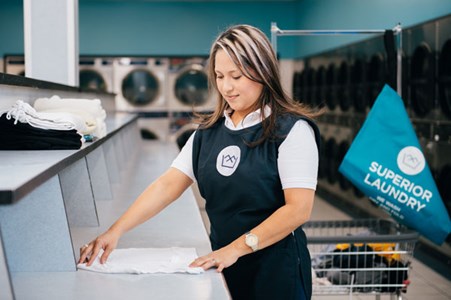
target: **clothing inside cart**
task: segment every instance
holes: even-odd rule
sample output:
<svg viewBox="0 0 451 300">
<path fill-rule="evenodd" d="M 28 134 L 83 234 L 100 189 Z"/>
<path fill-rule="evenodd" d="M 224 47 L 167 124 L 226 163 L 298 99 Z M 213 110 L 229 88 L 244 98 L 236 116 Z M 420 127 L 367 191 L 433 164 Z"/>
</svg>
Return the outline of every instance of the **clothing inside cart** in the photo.
<svg viewBox="0 0 451 300">
<path fill-rule="evenodd" d="M 330 255 L 323 255 L 312 260 L 312 265 L 316 270 L 317 277 L 322 278 L 327 278 L 333 285 L 379 285 L 381 292 L 393 292 L 397 290 L 396 285 L 402 285 L 408 278 L 408 274 L 406 269 L 408 262 L 401 261 L 399 254 L 389 254 L 394 251 L 395 243 L 377 243 L 359 244 L 355 244 L 337 244 L 332 250 L 329 246 Z M 373 291 L 374 287 L 361 287 L 356 289 L 363 292 Z"/>
</svg>

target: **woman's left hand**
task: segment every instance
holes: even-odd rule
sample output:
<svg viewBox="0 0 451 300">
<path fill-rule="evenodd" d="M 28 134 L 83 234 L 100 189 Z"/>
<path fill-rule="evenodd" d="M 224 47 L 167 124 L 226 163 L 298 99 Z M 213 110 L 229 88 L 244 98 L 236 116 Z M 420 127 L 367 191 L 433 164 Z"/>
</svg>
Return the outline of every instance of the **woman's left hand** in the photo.
<svg viewBox="0 0 451 300">
<path fill-rule="evenodd" d="M 214 251 L 207 255 L 198 258 L 191 263 L 188 267 L 201 267 L 205 270 L 216 267 L 218 272 L 222 272 L 223 269 L 228 267 L 232 265 L 237 261 L 240 256 L 239 251 L 232 246 L 233 245 L 228 245 L 218 250 Z"/>
</svg>

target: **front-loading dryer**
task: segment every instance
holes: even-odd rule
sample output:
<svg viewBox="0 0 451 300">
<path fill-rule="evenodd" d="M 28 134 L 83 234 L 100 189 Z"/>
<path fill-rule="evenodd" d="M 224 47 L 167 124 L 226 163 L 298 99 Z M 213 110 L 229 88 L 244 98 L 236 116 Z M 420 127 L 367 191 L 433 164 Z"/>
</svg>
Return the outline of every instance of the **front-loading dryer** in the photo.
<svg viewBox="0 0 451 300">
<path fill-rule="evenodd" d="M 441 112 L 441 118 L 448 120 L 451 120 L 451 15 L 437 21 L 438 39 L 438 72 L 437 77 L 438 99 L 440 104 Z"/>
<path fill-rule="evenodd" d="M 115 59 L 113 64 L 114 74 L 114 91 L 116 94 L 116 110 L 121 111 L 132 112 L 167 111 L 168 106 L 166 90 L 168 67 L 168 58 L 142 57 L 122 57 Z"/>
<path fill-rule="evenodd" d="M 429 22 L 407 29 L 406 32 L 407 46 L 406 52 L 408 59 L 408 101 L 409 113 L 414 122 L 418 120 L 424 121 L 428 120 L 433 121 L 436 117 L 437 112 L 435 82 L 436 70 L 436 22 Z"/>
<path fill-rule="evenodd" d="M 168 76 L 168 103 L 170 111 L 178 112 L 195 111 L 199 112 L 206 111 L 213 111 L 216 103 L 216 94 L 209 91 L 207 68 L 208 59 L 205 57 L 192 57 L 188 58 L 172 57 L 170 61 Z"/>
<path fill-rule="evenodd" d="M 81 89 L 99 91 L 112 93 L 114 92 L 114 88 L 113 81 L 114 83 L 113 72 L 113 57 L 102 57 L 80 56 L 79 61 L 79 85 Z"/>
</svg>

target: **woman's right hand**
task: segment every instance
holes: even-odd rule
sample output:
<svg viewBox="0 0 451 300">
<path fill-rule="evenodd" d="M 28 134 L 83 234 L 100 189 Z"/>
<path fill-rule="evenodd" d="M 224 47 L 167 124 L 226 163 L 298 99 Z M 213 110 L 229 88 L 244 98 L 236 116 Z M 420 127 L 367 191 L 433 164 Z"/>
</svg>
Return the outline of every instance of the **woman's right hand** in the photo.
<svg viewBox="0 0 451 300">
<path fill-rule="evenodd" d="M 98 254 L 102 248 L 104 252 L 100 258 L 100 263 L 103 264 L 106 262 L 110 254 L 116 247 L 120 236 L 110 230 L 109 230 L 99 236 L 94 240 L 80 248 L 80 258 L 78 263 L 87 263 L 87 266 L 90 266 L 94 261 Z"/>
</svg>

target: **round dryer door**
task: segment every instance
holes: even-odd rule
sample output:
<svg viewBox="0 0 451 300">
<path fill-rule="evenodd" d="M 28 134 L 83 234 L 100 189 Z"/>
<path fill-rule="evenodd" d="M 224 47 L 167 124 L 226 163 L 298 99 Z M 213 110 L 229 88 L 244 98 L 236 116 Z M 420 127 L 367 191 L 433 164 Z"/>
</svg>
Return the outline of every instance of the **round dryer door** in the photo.
<svg viewBox="0 0 451 300">
<path fill-rule="evenodd" d="M 337 96 L 339 104 L 340 107 L 342 111 L 347 111 L 351 106 L 351 101 L 349 85 L 350 70 L 347 62 L 343 61 L 340 66 L 339 70 L 339 74 L 337 80 Z"/>
<path fill-rule="evenodd" d="M 381 54 L 374 54 L 371 58 L 368 64 L 367 72 L 368 88 L 368 99 L 367 101 L 371 108 L 374 103 L 377 97 L 381 91 L 385 83 L 385 60 Z"/>
<path fill-rule="evenodd" d="M 335 66 L 332 62 L 328 67 L 326 75 L 326 103 L 328 107 L 330 110 L 334 110 L 336 106 L 336 76 L 336 70 Z"/>
<path fill-rule="evenodd" d="M 330 184 L 334 184 L 337 180 L 339 174 L 338 171 L 339 164 L 338 151 L 338 146 L 335 139 L 331 138 L 326 142 L 325 147 L 325 153 L 327 160 L 326 159 L 327 167 L 327 177 L 328 181 Z"/>
<path fill-rule="evenodd" d="M 293 73 L 292 88 L 293 96 L 294 100 L 299 101 L 299 100 L 301 97 L 301 87 L 302 73 L 298 71 L 297 71 Z"/>
<path fill-rule="evenodd" d="M 451 119 L 451 40 L 448 40 L 443 47 L 439 59 L 439 83 L 438 81 L 439 89 L 439 96 L 440 104 L 444 113 Z"/>
<path fill-rule="evenodd" d="M 434 84 L 434 56 L 429 47 L 425 44 L 417 47 L 411 59 L 411 71 L 410 75 L 411 97 L 411 104 L 413 109 L 417 115 L 422 117 L 428 114 L 434 107 L 434 95 L 435 91 Z"/>
<path fill-rule="evenodd" d="M 152 73 L 147 70 L 143 69 L 136 69 L 127 74 L 127 76 L 123 79 L 122 84 L 122 93 L 125 99 L 131 104 L 135 106 L 143 106 L 152 103 L 157 97 L 159 93 L 159 84 L 158 80 Z"/>
<path fill-rule="evenodd" d="M 366 107 L 368 106 L 365 87 L 365 80 L 366 76 L 365 69 L 365 65 L 363 61 L 358 58 L 354 63 L 351 70 L 351 86 L 352 84 L 351 92 L 351 96 L 354 107 L 357 112 L 365 112 Z"/>
<path fill-rule="evenodd" d="M 326 95 L 326 88 L 325 90 L 326 84 L 326 70 L 324 66 L 320 66 L 317 71 L 316 76 L 317 91 L 316 96 L 316 105 L 319 107 L 324 107 L 325 103 Z"/>
<path fill-rule="evenodd" d="M 306 98 L 305 100 L 307 104 L 314 106 L 316 102 L 316 73 L 315 69 L 311 68 L 307 68 L 307 74 L 306 81 L 307 79 L 307 84 L 306 84 L 308 88 L 306 92 L 307 93 Z"/>
<path fill-rule="evenodd" d="M 451 212 L 451 188 L 449 183 L 451 182 L 451 166 L 450 164 L 446 164 L 441 170 L 439 175 L 438 182 L 438 186 L 439 192 L 447 209 L 450 214 Z"/>
<path fill-rule="evenodd" d="M 79 84 L 81 89 L 92 90 L 101 91 L 106 92 L 107 90 L 106 82 L 105 81 L 101 74 L 100 74 L 94 70 L 90 70 L 86 69 L 87 70 L 81 70 L 79 73 Z"/>
<path fill-rule="evenodd" d="M 208 99 L 208 80 L 207 76 L 203 70 L 199 67 L 193 67 L 185 71 L 180 74 L 175 83 L 175 94 L 178 100 L 183 104 L 187 106 L 198 106 L 202 105 L 206 103 Z"/>
</svg>

